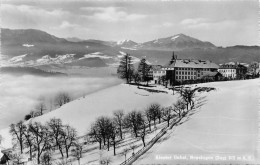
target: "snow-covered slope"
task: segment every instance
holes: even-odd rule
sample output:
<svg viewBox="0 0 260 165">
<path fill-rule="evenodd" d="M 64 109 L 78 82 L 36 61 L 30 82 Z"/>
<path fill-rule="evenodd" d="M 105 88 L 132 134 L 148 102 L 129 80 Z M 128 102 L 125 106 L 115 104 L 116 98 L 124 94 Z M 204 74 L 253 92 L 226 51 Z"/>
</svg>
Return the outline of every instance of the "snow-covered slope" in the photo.
<svg viewBox="0 0 260 165">
<path fill-rule="evenodd" d="M 246 156 L 254 156 L 257 150 L 257 142 L 258 132 L 257 128 L 258 124 L 259 98 L 259 88 L 260 82 L 258 78 L 254 80 L 222 82 L 218 82 L 207 84 L 202 84 L 198 86 L 212 86 L 217 88 L 217 91 L 207 94 L 207 102 L 198 113 L 192 116 L 189 120 L 172 131 L 169 132 L 156 144 L 149 151 L 139 158 L 140 159 L 133 164 L 149 164 L 152 162 L 155 164 L 182 164 L 193 163 L 197 164 L 218 163 L 233 163 L 236 161 L 230 160 L 218 160 L 217 156 L 221 156 L 225 158 L 229 156 L 235 156 L 236 160 L 241 156 L 245 156 L 247 160 L 250 158 Z M 189 158 L 190 155 L 195 157 L 202 156 L 205 158 L 213 157 L 213 160 L 201 161 Z M 156 159 L 156 156 L 170 156 L 169 160 L 163 159 Z M 180 155 L 187 156 L 185 160 L 181 160 Z M 242 163 L 238 159 L 237 162 Z"/>
<path fill-rule="evenodd" d="M 171 90 L 170 94 L 160 93 L 150 93 L 144 90 L 138 90 L 136 86 L 132 86 L 123 84 L 108 88 L 92 94 L 88 95 L 84 98 L 80 98 L 74 101 L 67 104 L 56 110 L 39 117 L 32 120 L 37 121 L 45 122 L 54 117 L 62 119 L 64 123 L 70 124 L 71 126 L 75 127 L 80 135 L 86 134 L 90 127 L 90 124 L 98 117 L 102 115 L 112 115 L 112 112 L 116 110 L 122 109 L 127 112 L 135 109 L 140 110 L 144 108 L 150 104 L 156 102 L 161 104 L 165 106 L 169 106 L 173 103 L 176 96 L 171 95 Z M 0 130 L 0 134 L 4 135 L 3 147 L 10 147 L 11 143 L 10 139 L 10 135 L 8 135 L 8 129 L 4 130 Z"/>
</svg>

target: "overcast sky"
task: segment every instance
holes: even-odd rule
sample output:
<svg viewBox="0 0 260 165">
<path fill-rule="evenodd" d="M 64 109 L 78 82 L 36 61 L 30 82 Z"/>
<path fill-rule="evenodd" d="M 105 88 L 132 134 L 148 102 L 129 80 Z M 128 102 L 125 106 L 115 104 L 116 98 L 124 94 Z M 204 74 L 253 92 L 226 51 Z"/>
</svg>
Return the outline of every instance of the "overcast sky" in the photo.
<svg viewBox="0 0 260 165">
<path fill-rule="evenodd" d="M 26 29 L 30 28 L 42 30 L 59 37 L 76 37 L 84 39 L 119 40 L 126 39 L 130 39 L 137 42 L 143 42 L 159 38 L 166 37 L 181 33 L 194 37 L 201 40 L 211 42 L 217 46 L 250 45 L 259 45 L 258 18 L 259 3 L 258 0 L 249 0 L 239 1 L 235 0 L 217 1 L 140 1 L 96 1 L 72 0 L 2 0 L 1 9 L 2 27 L 14 29 Z"/>
</svg>

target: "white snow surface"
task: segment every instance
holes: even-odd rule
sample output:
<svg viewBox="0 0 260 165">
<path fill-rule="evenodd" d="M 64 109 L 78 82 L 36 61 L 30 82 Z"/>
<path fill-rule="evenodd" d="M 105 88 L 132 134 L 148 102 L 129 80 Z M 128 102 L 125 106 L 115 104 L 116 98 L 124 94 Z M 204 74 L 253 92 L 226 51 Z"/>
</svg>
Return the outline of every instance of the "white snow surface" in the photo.
<svg viewBox="0 0 260 165">
<path fill-rule="evenodd" d="M 54 63 L 58 64 L 63 63 L 68 63 L 73 61 L 74 59 L 75 54 L 67 54 L 63 55 L 55 55 L 57 56 L 53 58 L 48 55 L 42 56 L 42 58 L 38 59 L 37 59 L 35 64 L 37 65 L 44 64 L 49 64 Z"/>
<path fill-rule="evenodd" d="M 22 55 L 16 56 L 8 60 L 8 62 L 13 63 L 15 63 L 23 61 L 23 58 L 25 58 L 27 54 Z"/>
<path fill-rule="evenodd" d="M 121 47 L 123 49 L 134 50 L 138 50 L 134 48 Z"/>
<path fill-rule="evenodd" d="M 131 40 L 123 39 L 125 40 L 117 41 L 117 45 L 123 45 L 125 43 L 129 42 Z"/>
<path fill-rule="evenodd" d="M 172 104 L 175 98 L 173 95 L 162 93 L 150 93 L 144 90 L 138 90 L 136 86 L 132 86 L 124 84 L 114 86 L 88 95 L 84 98 L 82 97 L 69 103 L 64 105 L 56 110 L 39 117 L 35 118 L 29 122 L 38 121 L 44 123 L 52 118 L 61 118 L 64 123 L 75 127 L 78 132 L 79 136 L 86 134 L 90 127 L 90 124 L 98 117 L 102 115 L 112 115 L 113 111 L 122 109 L 126 112 L 136 109 L 137 110 L 142 110 L 151 103 L 157 102 L 164 106 L 168 106 Z M 8 128 L 6 129 L 0 130 L 0 134 L 4 137 L 3 144 L 2 142 L 3 147 L 7 148 L 11 147 L 11 138 L 8 132 Z"/>
<path fill-rule="evenodd" d="M 77 59 L 80 60 L 88 58 L 93 58 L 97 57 L 103 59 L 111 59 L 113 58 L 107 55 L 102 54 L 104 53 L 98 52 L 94 52 L 96 53 L 92 53 L 84 55 L 84 57 Z"/>
<path fill-rule="evenodd" d="M 217 91 L 212 91 L 208 93 L 203 93 L 202 96 L 207 96 L 205 105 L 187 121 L 172 130 L 167 132 L 152 148 L 137 160 L 134 164 L 162 164 L 183 163 L 183 161 L 171 159 L 172 160 L 159 160 L 154 158 L 158 155 L 179 155 L 183 154 L 204 155 L 229 154 L 230 155 L 241 155 L 255 153 L 257 145 L 257 133 L 259 94 L 259 79 L 252 80 L 219 82 L 200 84 L 197 86 L 215 87 Z M 35 118 L 30 122 L 36 121 L 45 122 L 54 117 L 62 119 L 65 124 L 69 124 L 77 129 L 79 135 L 84 135 L 89 129 L 91 123 L 99 116 L 111 116 L 114 110 L 122 109 L 126 112 L 133 110 L 142 110 L 150 104 L 155 102 L 159 103 L 163 106 L 169 106 L 177 100 L 178 95 L 172 95 L 172 91 L 167 90 L 162 87 L 157 87 L 157 89 L 168 91 L 168 94 L 162 93 L 150 93 L 144 90 L 137 89 L 137 87 L 124 84 L 114 86 L 88 95 L 84 98 L 80 98 L 67 104 L 56 110 L 39 117 Z M 83 157 L 81 162 L 85 164 L 91 160 L 98 160 L 99 151 L 95 150 Z M 8 132 L 8 129 L 0 130 L 0 134 L 4 136 L 3 147 L 10 147 L 11 143 L 11 138 Z M 118 164 L 124 160 L 123 156 L 112 157 L 113 161 L 112 164 Z M 198 163 L 208 163 L 203 161 Z M 112 147 L 110 153 L 111 156 Z"/>
<path fill-rule="evenodd" d="M 207 103 L 203 106 L 199 112 L 194 115 L 186 122 L 164 135 L 162 139 L 157 142 L 152 148 L 138 159 L 134 164 L 148 164 L 152 163 L 157 164 L 178 164 L 176 163 L 184 164 L 191 163 L 200 164 L 212 162 L 217 163 L 235 163 L 235 161 L 229 160 L 224 161 L 216 160 L 212 161 L 194 160 L 187 159 L 187 160 L 174 159 L 173 156 L 183 155 L 187 157 L 191 155 L 208 157 L 211 156 L 220 156 L 227 157 L 231 155 L 237 156 L 244 156 L 248 155 L 254 157 L 254 155 L 257 151 L 257 143 L 259 100 L 259 79 L 253 80 L 238 81 L 222 82 L 218 82 L 207 84 L 201 84 L 198 86 L 209 86 L 216 87 L 218 91 L 207 93 Z M 157 155 L 164 156 L 172 156 L 172 158 L 168 160 L 164 159 L 156 159 Z"/>
<path fill-rule="evenodd" d="M 29 44 L 24 44 L 21 46 L 28 47 L 33 47 L 35 45 Z"/>
<path fill-rule="evenodd" d="M 179 37 L 177 34 L 176 36 L 174 36 L 170 39 L 173 41 Z"/>
</svg>

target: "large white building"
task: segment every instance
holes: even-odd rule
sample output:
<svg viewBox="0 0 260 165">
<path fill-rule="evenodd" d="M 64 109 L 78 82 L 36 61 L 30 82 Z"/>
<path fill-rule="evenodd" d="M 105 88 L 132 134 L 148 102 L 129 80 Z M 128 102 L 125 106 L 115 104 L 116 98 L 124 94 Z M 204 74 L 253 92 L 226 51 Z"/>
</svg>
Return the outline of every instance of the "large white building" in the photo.
<svg viewBox="0 0 260 165">
<path fill-rule="evenodd" d="M 218 72 L 220 72 L 223 76 L 231 79 L 235 79 L 237 77 L 237 73 L 236 70 L 237 70 L 235 65 L 231 64 L 223 64 L 223 66 L 222 64 L 218 70 Z"/>
<path fill-rule="evenodd" d="M 217 71 L 219 67 L 218 65 L 208 60 L 204 60 L 186 59 L 177 59 L 177 57 L 173 55 L 172 59 L 169 64 L 165 65 L 162 69 L 166 71 L 166 77 L 173 83 L 177 81 L 181 82 L 184 81 L 189 80 L 193 80 L 202 79 L 205 73 L 209 74 L 209 72 L 217 72 Z"/>
<path fill-rule="evenodd" d="M 166 72 L 167 71 L 163 70 L 161 65 L 153 65 L 151 69 L 152 74 L 151 72 L 153 79 L 154 83 L 156 84 L 160 83 L 161 80 L 162 82 L 162 77 L 165 76 L 166 76 Z"/>
</svg>

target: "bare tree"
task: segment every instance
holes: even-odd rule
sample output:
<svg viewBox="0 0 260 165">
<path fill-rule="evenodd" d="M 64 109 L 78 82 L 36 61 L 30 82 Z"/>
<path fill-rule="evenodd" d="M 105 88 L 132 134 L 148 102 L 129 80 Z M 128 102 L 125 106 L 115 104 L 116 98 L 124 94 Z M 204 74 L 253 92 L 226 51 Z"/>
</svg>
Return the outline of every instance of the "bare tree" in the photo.
<svg viewBox="0 0 260 165">
<path fill-rule="evenodd" d="M 142 114 L 141 112 L 133 111 L 131 112 L 130 112 L 125 116 L 124 123 L 125 127 L 129 129 L 135 136 L 135 137 L 139 137 L 138 130 L 140 130 L 140 129 L 142 125 Z"/>
<path fill-rule="evenodd" d="M 110 135 L 108 131 L 108 127 L 111 121 L 110 118 L 103 116 L 99 117 L 96 121 L 96 124 L 95 124 L 99 131 L 100 135 L 101 135 L 103 140 L 103 143 L 105 146 L 107 141 L 107 148 L 109 151 L 110 143 L 110 137 L 109 137 Z"/>
<path fill-rule="evenodd" d="M 123 156 L 124 154 L 125 160 L 126 162 L 126 158 L 128 151 L 129 153 L 129 149 L 128 148 L 124 148 L 122 154 Z"/>
<path fill-rule="evenodd" d="M 47 125 L 49 129 L 49 134 L 50 136 L 53 140 L 55 144 L 55 146 L 57 146 L 59 150 L 62 157 L 64 157 L 63 150 L 63 144 L 62 137 L 64 136 L 62 136 L 64 132 L 63 131 L 63 127 L 61 119 L 53 118 L 47 123 Z"/>
<path fill-rule="evenodd" d="M 150 109 L 149 108 L 145 110 L 145 116 L 148 123 L 149 129 L 151 132 L 151 127 L 152 115 Z"/>
<path fill-rule="evenodd" d="M 26 131 L 23 132 L 25 138 L 24 145 L 25 143 L 25 147 L 29 147 L 30 158 L 32 161 L 33 144 L 34 146 L 33 141 L 34 139 L 32 138 L 34 138 L 32 133 L 27 127 Z"/>
<path fill-rule="evenodd" d="M 169 107 L 163 108 L 162 111 L 162 117 L 164 121 L 167 121 L 168 128 L 170 124 L 170 120 L 174 117 L 173 110 L 173 109 L 170 105 Z"/>
<path fill-rule="evenodd" d="M 88 135 L 90 138 L 92 142 L 98 142 L 99 144 L 99 148 L 101 151 L 102 147 L 102 136 L 101 131 L 96 123 L 95 123 L 91 125 L 91 128 L 89 133 L 88 134 Z"/>
<path fill-rule="evenodd" d="M 114 113 L 115 119 L 114 119 L 119 128 L 120 137 L 122 140 L 123 136 L 123 132 L 122 130 L 123 128 L 123 124 L 124 114 L 123 110 L 116 110 L 118 111 L 114 111 Z"/>
<path fill-rule="evenodd" d="M 57 106 L 58 105 L 60 107 L 65 104 L 71 101 L 71 98 L 69 94 L 65 92 L 63 92 L 59 93 L 55 98 L 55 102 Z"/>
<path fill-rule="evenodd" d="M 72 154 L 72 156 L 76 158 L 78 161 L 78 165 L 80 165 L 80 160 L 82 157 L 82 151 L 83 149 L 82 144 L 81 144 L 78 142 L 75 143 L 75 148 L 71 150 Z"/>
<path fill-rule="evenodd" d="M 13 140 L 16 140 L 18 143 L 20 148 L 20 152 L 23 153 L 23 150 L 24 146 L 23 148 L 24 138 L 25 140 L 24 135 L 25 130 L 26 132 L 26 127 L 21 120 L 20 122 L 19 122 L 16 124 L 12 124 L 10 125 L 10 129 L 9 131 L 13 137 Z"/>
<path fill-rule="evenodd" d="M 135 152 L 133 151 L 137 148 L 137 144 L 136 146 L 133 142 L 131 145 L 130 143 L 130 149 L 134 150 L 132 151 L 134 152 L 132 153 L 134 156 Z"/>
<path fill-rule="evenodd" d="M 180 93 L 181 97 L 186 104 L 186 106 L 187 110 L 192 109 L 192 108 L 194 105 L 194 99 L 196 95 L 195 94 L 195 93 L 197 89 L 198 88 L 193 89 L 189 88 L 181 88 L 180 91 L 177 91 Z"/>
<path fill-rule="evenodd" d="M 63 143 L 65 148 L 67 159 L 69 156 L 69 149 L 75 144 L 77 136 L 77 134 L 76 130 L 72 127 L 68 125 L 64 126 L 63 132 L 61 138 L 62 136 L 62 140 L 61 140 Z"/>
<path fill-rule="evenodd" d="M 141 128 L 140 126 L 139 132 L 141 139 L 143 143 L 144 148 L 146 145 L 145 141 L 146 133 L 146 123 L 144 118 L 143 117 L 143 116 L 139 118 L 140 122 L 141 126 L 140 124 Z"/>
<path fill-rule="evenodd" d="M 148 109 L 149 109 L 151 116 L 154 122 L 154 127 L 156 127 L 156 119 L 158 118 L 160 121 L 161 117 L 161 109 L 159 104 L 157 103 L 151 103 L 153 104 L 149 105 Z"/>
<path fill-rule="evenodd" d="M 39 164 L 41 163 L 41 159 L 40 159 L 43 152 L 51 148 L 51 139 L 50 139 L 48 134 L 47 127 L 38 122 L 35 122 L 29 125 L 29 131 L 31 131 L 33 136 L 33 144 L 34 148 L 37 152 L 37 163 Z"/>
<path fill-rule="evenodd" d="M 109 125 L 108 130 L 108 134 L 111 134 L 108 136 L 110 136 L 112 144 L 113 144 L 114 154 L 115 156 L 116 154 L 116 146 L 119 141 L 118 138 L 120 136 L 120 132 L 117 126 L 117 123 L 112 121 L 111 122 Z"/>
<path fill-rule="evenodd" d="M 37 104 L 35 108 L 37 112 L 38 112 L 41 114 L 39 115 L 43 115 L 43 111 L 47 110 L 44 102 L 41 102 Z"/>
<path fill-rule="evenodd" d="M 183 100 L 179 100 L 172 106 L 174 106 L 173 111 L 178 115 L 179 119 L 183 118 L 185 114 L 185 111 L 186 107 L 185 102 L 181 101 Z"/>
</svg>

